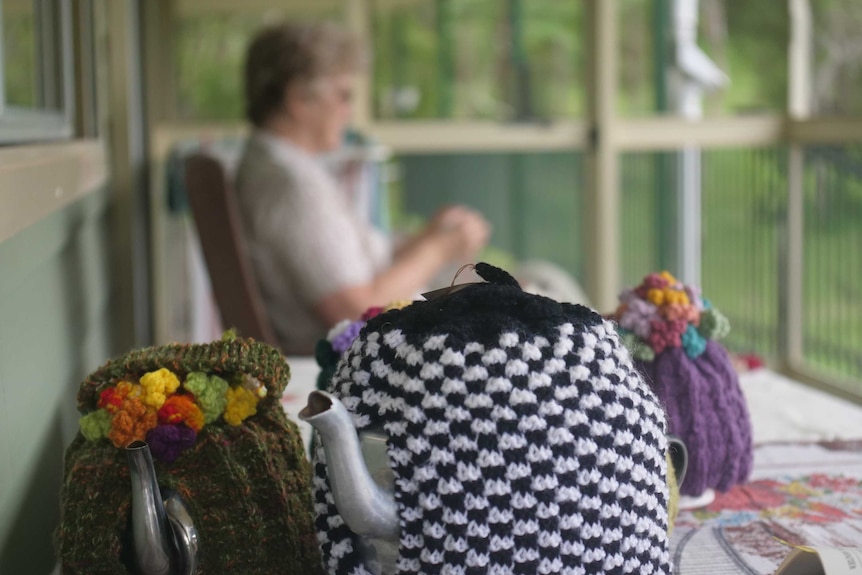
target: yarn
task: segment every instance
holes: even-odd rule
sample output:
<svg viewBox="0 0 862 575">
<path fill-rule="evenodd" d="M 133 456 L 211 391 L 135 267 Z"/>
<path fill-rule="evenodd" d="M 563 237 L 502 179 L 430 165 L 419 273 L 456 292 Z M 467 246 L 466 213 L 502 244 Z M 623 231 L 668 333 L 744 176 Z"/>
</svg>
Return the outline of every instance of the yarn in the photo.
<svg viewBox="0 0 862 575">
<path fill-rule="evenodd" d="M 715 308 L 709 308 L 704 311 L 701 316 L 701 322 L 698 329 L 702 336 L 708 339 L 720 339 L 726 336 L 730 330 L 729 320 Z"/>
<path fill-rule="evenodd" d="M 191 386 L 197 406 L 212 388 L 223 396 L 228 381 L 258 399 L 255 413 L 236 427 L 219 418 L 207 423 L 195 439 L 193 430 L 180 423 L 156 425 L 144 436 L 150 445 L 160 488 L 174 490 L 183 497 L 198 532 L 201 551 L 196 575 L 239 573 L 246 575 L 318 575 L 322 573 L 310 492 L 310 469 L 297 425 L 285 417 L 280 401 L 291 372 L 282 355 L 273 347 L 249 340 L 237 339 L 202 345 L 172 345 L 134 350 L 105 364 L 85 379 L 76 395 L 83 427 L 66 451 L 60 496 L 61 514 L 55 537 L 57 555 L 65 575 L 127 575 L 134 572 L 127 560 L 129 553 L 128 529 L 131 505 L 129 472 L 125 452 L 99 436 L 106 417 L 114 416 L 98 406 L 103 390 L 117 388 L 123 380 L 136 387 L 144 374 L 165 368 L 185 383 L 173 393 L 191 398 Z M 256 382 L 265 386 L 267 394 L 262 398 L 243 386 Z M 172 463 L 158 458 L 178 456 Z"/>
<path fill-rule="evenodd" d="M 689 460 L 686 476 L 679 490 L 683 495 L 698 496 L 709 487 L 724 492 L 734 485 L 745 482 L 751 471 L 753 459 L 752 429 L 746 402 L 738 382 L 738 378 L 725 350 L 717 341 L 707 341 L 704 352 L 694 361 L 681 348 L 669 348 L 650 362 L 635 361 L 637 365 L 662 401 L 668 416 L 669 432 L 682 438 L 688 448 Z"/>
<path fill-rule="evenodd" d="M 395 300 L 384 306 L 374 306 L 367 309 L 357 321 L 346 319 L 340 321 L 328 331 L 326 338 L 318 341 L 316 345 L 314 354 L 317 365 L 321 368 L 316 380 L 316 389 L 325 389 L 329 381 L 335 372 L 335 367 L 339 359 L 350 347 L 368 320 L 378 316 L 383 312 L 400 309 L 412 303 L 410 300 Z"/>
<path fill-rule="evenodd" d="M 204 426 L 204 416 L 202 411 L 188 395 L 174 395 L 167 399 L 158 412 L 158 419 L 161 424 L 172 424 L 176 425 L 181 423 L 198 433 Z"/>
<path fill-rule="evenodd" d="M 144 440 L 148 431 L 157 425 L 157 416 L 156 412 L 139 399 L 125 399 L 120 408 L 113 415 L 110 431 L 107 436 L 116 447 L 124 447 L 133 441 Z"/>
<path fill-rule="evenodd" d="M 228 424 L 234 426 L 238 426 L 247 418 L 255 414 L 258 401 L 258 396 L 253 392 L 243 387 L 232 387 L 227 390 L 226 395 L 227 403 L 223 417 Z"/>
<path fill-rule="evenodd" d="M 141 385 L 144 389 L 144 402 L 148 405 L 159 409 L 165 401 L 168 394 L 173 393 L 180 385 L 179 379 L 167 369 L 163 368 L 154 372 L 148 373 L 141 377 Z"/>
<path fill-rule="evenodd" d="M 665 416 L 657 398 L 636 372 L 612 325 L 590 309 L 524 293 L 506 272 L 479 263 L 475 271 L 492 283 L 480 283 L 371 318 L 338 364 L 328 390 L 343 401 L 359 431 L 373 428 L 385 431 L 401 526 L 397 573 L 669 573 Z M 375 568 L 365 553 L 366 544 L 345 525 L 333 502 L 323 448 L 318 440 L 314 453 L 316 527 L 329 574 L 369 575 Z"/>
<path fill-rule="evenodd" d="M 188 375 L 183 383 L 183 388 L 195 395 L 195 400 L 203 414 L 205 425 L 214 422 L 221 416 L 225 409 L 227 402 L 226 393 L 229 385 L 225 380 L 215 375 L 210 375 L 200 372 L 193 372 Z"/>
<path fill-rule="evenodd" d="M 88 441 L 95 441 L 102 438 L 107 437 L 110 430 L 113 417 L 112 414 L 105 409 L 100 409 L 83 416 L 80 421 L 81 432 Z"/>
<path fill-rule="evenodd" d="M 197 433 L 195 429 L 190 428 L 185 425 L 158 425 L 148 432 L 146 439 L 153 457 L 158 459 L 167 463 L 173 463 L 183 451 L 193 446 L 197 437 Z"/>
<path fill-rule="evenodd" d="M 670 433 L 682 438 L 688 448 L 689 462 L 685 479 L 679 489 L 683 495 L 697 496 L 709 488 L 725 491 L 736 484 L 746 481 L 751 469 L 753 451 L 750 419 L 744 397 L 739 386 L 738 377 L 724 349 L 716 340 L 726 336 L 730 328 L 728 320 L 702 295 L 699 287 L 684 285 L 667 272 L 647 275 L 639 285 L 620 294 L 620 304 L 612 317 L 618 321 L 623 342 L 631 351 L 637 365 L 666 408 Z M 649 315 L 654 307 L 657 316 Z"/>
<path fill-rule="evenodd" d="M 360 331 L 365 324 L 365 321 L 358 321 L 354 322 L 350 322 L 340 333 L 330 340 L 332 348 L 335 353 L 340 354 L 347 350 L 358 335 Z M 383 312 L 382 308 L 377 308 Z"/>
</svg>

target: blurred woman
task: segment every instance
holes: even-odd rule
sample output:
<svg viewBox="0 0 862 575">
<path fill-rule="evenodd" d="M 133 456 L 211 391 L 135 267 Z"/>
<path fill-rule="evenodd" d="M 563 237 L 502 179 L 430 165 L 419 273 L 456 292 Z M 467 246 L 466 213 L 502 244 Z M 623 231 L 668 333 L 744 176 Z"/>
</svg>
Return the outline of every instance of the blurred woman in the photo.
<svg viewBox="0 0 862 575">
<path fill-rule="evenodd" d="M 388 238 L 355 213 L 344 194 L 316 156 L 338 148 L 350 118 L 355 76 L 362 68 L 362 49 L 351 35 L 333 24 L 287 24 L 266 28 L 256 35 L 249 47 L 245 64 L 245 88 L 246 116 L 253 126 L 237 173 L 236 188 L 250 256 L 270 318 L 287 354 L 311 353 L 317 340 L 324 336 L 328 328 L 343 319 L 356 319 L 369 307 L 415 296 L 443 267 L 472 260 L 489 239 L 490 227 L 480 214 L 463 206 L 446 207 L 436 214 L 421 232 L 394 251 Z"/>
</svg>

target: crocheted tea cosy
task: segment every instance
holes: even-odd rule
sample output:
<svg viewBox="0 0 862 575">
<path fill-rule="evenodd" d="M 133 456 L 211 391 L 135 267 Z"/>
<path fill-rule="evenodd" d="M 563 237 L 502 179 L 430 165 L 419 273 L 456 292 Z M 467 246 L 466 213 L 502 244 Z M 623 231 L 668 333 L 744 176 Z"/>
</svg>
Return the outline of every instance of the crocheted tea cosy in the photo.
<svg viewBox="0 0 862 575">
<path fill-rule="evenodd" d="M 669 432 L 680 437 L 688 448 L 689 459 L 686 476 L 679 488 L 682 495 L 698 496 L 710 487 L 722 491 L 747 480 L 753 464 L 752 428 L 746 402 L 738 381 L 738 376 L 725 349 L 717 340 L 725 336 L 730 328 L 728 320 L 693 286 L 683 284 L 667 272 L 647 275 L 641 284 L 620 294 L 620 304 L 613 317 L 618 321 L 623 340 L 633 351 L 636 365 L 661 400 L 667 412 Z"/>
<path fill-rule="evenodd" d="M 340 362 L 329 388 L 351 413 L 357 430 L 381 429 L 385 432 L 400 518 L 398 573 L 526 574 L 549 573 L 670 573 L 665 416 L 660 404 L 635 369 L 612 324 L 589 309 L 524 293 L 506 272 L 479 263 L 475 270 L 491 283 L 473 284 L 449 295 L 381 314 L 369 321 Z M 377 565 L 367 560 L 366 542 L 351 531 L 339 515 L 328 482 L 325 454 L 319 443 L 313 456 L 316 524 L 326 569 L 332 574 L 372 574 Z"/>
<path fill-rule="evenodd" d="M 128 461 L 123 448 L 130 441 L 145 440 L 149 443 L 160 488 L 178 491 L 188 507 L 199 536 L 200 553 L 196 575 L 235 573 L 262 575 L 298 573 L 311 575 L 322 572 L 311 498 L 311 472 L 296 424 L 287 419 L 279 401 L 291 374 L 283 355 L 269 345 L 248 340 L 230 339 L 203 345 L 170 345 L 132 351 L 103 365 L 82 382 L 77 397 L 82 429 L 67 450 L 61 495 L 61 519 L 54 538 L 64 574 L 130 574 L 131 542 L 128 529 L 132 498 Z"/>
</svg>

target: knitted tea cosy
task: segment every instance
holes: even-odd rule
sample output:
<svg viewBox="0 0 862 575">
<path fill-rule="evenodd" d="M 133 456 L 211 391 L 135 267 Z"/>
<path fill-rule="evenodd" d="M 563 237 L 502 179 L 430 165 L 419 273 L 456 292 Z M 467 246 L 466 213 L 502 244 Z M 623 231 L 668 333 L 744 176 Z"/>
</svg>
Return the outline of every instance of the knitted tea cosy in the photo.
<svg viewBox="0 0 862 575">
<path fill-rule="evenodd" d="M 753 463 L 752 428 L 746 403 L 736 372 L 724 347 L 717 341 L 729 332 L 729 321 L 695 287 L 682 284 L 667 272 L 646 276 L 641 284 L 623 293 L 614 316 L 621 329 L 623 341 L 632 348 L 636 365 L 661 400 L 667 412 L 669 432 L 680 437 L 686 444 L 689 456 L 687 473 L 680 487 L 680 494 L 698 496 L 709 487 L 723 491 L 748 479 Z"/>
<path fill-rule="evenodd" d="M 475 270 L 491 283 L 474 284 L 445 296 L 381 314 L 369 320 L 339 364 L 329 389 L 351 413 L 357 430 L 382 429 L 386 436 L 401 526 L 397 568 L 399 573 L 527 574 L 550 573 L 669 573 L 665 416 L 656 397 L 634 369 L 628 351 L 620 344 L 614 326 L 587 308 L 524 293 L 507 273 L 480 263 Z M 314 495 L 318 535 L 329 574 L 372 574 L 377 564 L 367 560 L 366 542 L 350 530 L 339 515 L 330 489 L 324 450 L 319 444 L 314 452 Z"/>
<path fill-rule="evenodd" d="M 130 476 L 124 447 L 131 441 L 147 440 L 154 458 L 160 489 L 172 488 L 184 499 L 198 532 L 200 549 L 197 575 L 232 573 L 267 575 L 276 573 L 312 575 L 320 572 L 320 556 L 314 531 L 311 492 L 311 472 L 296 425 L 286 418 L 279 401 L 289 378 L 289 367 L 279 352 L 270 346 L 249 340 L 229 339 L 205 345 L 174 345 L 136 350 L 106 363 L 82 383 L 77 396 L 82 429 L 66 451 L 64 479 L 61 490 L 61 517 L 55 539 L 64 574 L 130 574 L 131 543 L 128 529 L 132 497 Z"/>
</svg>

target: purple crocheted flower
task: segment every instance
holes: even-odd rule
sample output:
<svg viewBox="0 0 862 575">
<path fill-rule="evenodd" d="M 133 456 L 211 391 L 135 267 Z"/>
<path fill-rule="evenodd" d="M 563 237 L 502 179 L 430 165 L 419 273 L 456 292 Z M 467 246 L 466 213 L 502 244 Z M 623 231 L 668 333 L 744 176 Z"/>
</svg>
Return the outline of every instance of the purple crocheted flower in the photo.
<svg viewBox="0 0 862 575">
<path fill-rule="evenodd" d="M 648 339 L 651 329 L 651 322 L 658 318 L 658 311 L 655 305 L 645 300 L 633 298 L 628 301 L 625 310 L 620 317 L 618 322 L 620 326 L 634 333 L 639 337 L 644 339 Z"/>
<path fill-rule="evenodd" d="M 701 293 L 702 295 L 702 289 L 698 286 L 690 285 L 686 284 L 684 287 L 685 291 L 688 296 L 690 303 L 695 306 L 699 311 L 704 309 Z"/>
<path fill-rule="evenodd" d="M 339 354 L 345 352 L 352 344 L 365 324 L 365 321 L 360 320 L 351 323 L 340 333 L 331 340 L 331 344 L 334 351 Z"/>
<path fill-rule="evenodd" d="M 184 450 L 193 446 L 196 440 L 197 434 L 194 430 L 182 424 L 178 425 L 168 424 L 160 424 L 147 433 L 147 442 L 153 457 L 167 463 L 172 463 Z"/>
</svg>

